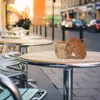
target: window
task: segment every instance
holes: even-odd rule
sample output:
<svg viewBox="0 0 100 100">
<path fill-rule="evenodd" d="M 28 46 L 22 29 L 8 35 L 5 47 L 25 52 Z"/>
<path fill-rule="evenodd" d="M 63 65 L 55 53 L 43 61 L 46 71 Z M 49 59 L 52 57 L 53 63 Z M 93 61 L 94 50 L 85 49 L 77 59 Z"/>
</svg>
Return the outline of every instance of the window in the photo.
<svg viewBox="0 0 100 100">
<path fill-rule="evenodd" d="M 84 5 L 86 0 L 80 0 L 80 5 Z"/>
<path fill-rule="evenodd" d="M 87 0 L 87 3 L 91 3 L 95 2 L 95 0 Z"/>
</svg>

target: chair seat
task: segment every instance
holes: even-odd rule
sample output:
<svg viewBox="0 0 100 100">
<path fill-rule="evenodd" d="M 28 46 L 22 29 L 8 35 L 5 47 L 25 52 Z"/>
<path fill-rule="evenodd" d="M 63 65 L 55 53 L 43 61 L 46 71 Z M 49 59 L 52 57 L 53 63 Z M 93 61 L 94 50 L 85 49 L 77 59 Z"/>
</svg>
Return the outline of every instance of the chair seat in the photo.
<svg viewBox="0 0 100 100">
<path fill-rule="evenodd" d="M 19 91 L 21 95 L 23 100 L 29 100 L 33 98 L 34 96 L 35 98 L 35 94 L 39 91 L 39 89 L 29 88 L 20 88 Z M 6 100 L 4 99 L 9 100 L 14 100 L 12 96 L 8 90 L 6 89 L 5 88 L 1 94 L 0 95 L 0 99 L 2 100 Z"/>
<path fill-rule="evenodd" d="M 19 88 L 15 85 L 11 79 L 6 76 L 2 74 L 0 74 L 0 100 L 41 100 L 46 96 L 47 92 L 46 90 L 33 87 L 33 86 L 26 88 Z"/>
<path fill-rule="evenodd" d="M 37 100 L 41 100 L 43 96 L 44 97 L 45 96 L 47 92 L 44 90 L 41 92 L 40 91 L 38 88 L 19 88 L 19 91 L 21 95 L 22 99 L 23 100 L 35 100 L 33 99 Z M 0 98 L 0 100 L 14 100 L 11 93 L 6 89 L 4 89 L 2 93 L 1 91 Z M 38 93 L 42 93 L 42 94 L 37 96 Z"/>
<path fill-rule="evenodd" d="M 25 73 L 21 71 L 18 71 L 6 68 L 7 67 L 0 66 L 0 73 L 1 73 L 9 77 L 12 77 L 22 75 Z"/>
</svg>

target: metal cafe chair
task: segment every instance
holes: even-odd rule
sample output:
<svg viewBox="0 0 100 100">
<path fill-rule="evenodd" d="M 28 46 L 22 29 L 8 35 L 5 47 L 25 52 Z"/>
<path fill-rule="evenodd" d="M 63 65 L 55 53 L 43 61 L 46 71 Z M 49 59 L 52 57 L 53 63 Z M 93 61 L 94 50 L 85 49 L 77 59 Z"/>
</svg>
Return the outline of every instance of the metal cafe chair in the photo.
<svg viewBox="0 0 100 100">
<path fill-rule="evenodd" d="M 10 74 L 10 75 L 13 80 L 17 79 L 17 83 L 21 82 L 20 83 L 21 87 L 26 87 L 31 86 L 38 87 L 32 83 L 35 83 L 34 80 L 28 79 L 28 72 L 27 63 L 24 61 L 20 59 L 20 53 L 18 52 L 13 51 L 9 51 L 5 44 L 3 45 L 4 44 L 0 45 L 2 47 L 3 47 L 0 53 L 1 53 L 0 56 L 0 70 L 3 70 L 1 71 L 0 72 L 1 73 L 3 73 L 5 75 Z"/>
<path fill-rule="evenodd" d="M 0 100 L 41 100 L 46 96 L 47 92 L 46 90 L 32 87 L 28 88 L 20 88 L 16 87 L 16 86 L 11 79 L 6 76 L 2 74 L 0 74 L 0 87 L 1 85 L 0 90 Z"/>
<path fill-rule="evenodd" d="M 3 44 L 0 44 L 0 73 L 2 73 L 8 76 L 8 75 L 11 76 L 12 79 L 13 77 L 17 79 L 19 81 L 21 82 L 19 83 L 23 83 L 24 86 L 27 86 L 27 71 L 26 68 L 27 70 L 27 66 L 26 62 L 20 60 L 18 56 L 16 56 L 16 54 L 19 55 L 19 53 L 13 52 L 9 52 L 11 53 L 7 52 L 7 51 L 5 47 L 7 45 Z M 23 66 L 25 67 L 22 67 Z"/>
<path fill-rule="evenodd" d="M 11 58 L 5 58 L 1 56 L 3 55 L 0 55 L 0 73 L 10 77 L 11 78 L 15 81 L 16 80 L 18 84 L 19 82 L 19 86 L 20 85 L 23 87 L 27 87 L 28 86 L 27 79 L 27 71 L 23 70 L 25 71 L 23 71 L 22 66 L 26 66 L 24 67 L 23 68 L 27 67 L 26 64 L 26 62 L 20 61 L 17 60 L 19 59 Z"/>
<path fill-rule="evenodd" d="M 38 86 L 32 84 L 37 82 L 32 79 L 28 79 L 27 77 L 28 75 L 27 74 L 28 72 L 27 63 L 20 59 L 20 55 L 21 55 L 19 51 L 15 52 L 17 51 L 11 51 L 8 47 L 10 46 L 7 44 L 0 44 L 0 48 L 2 48 L 0 52 L 0 64 L 1 66 L 6 66 L 7 68 L 6 69 L 6 73 L 8 68 L 11 70 L 10 72 L 10 74 L 13 68 L 14 71 L 18 70 L 16 71 L 20 71 L 20 74 L 22 71 L 22 75 L 20 76 L 21 75 L 18 76 L 17 74 L 17 80 L 18 78 L 22 80 L 21 81 L 20 83 L 22 83 L 22 86 L 27 87 L 28 85 L 32 85 L 32 86 L 36 87 Z M 13 72 L 11 76 L 15 77 L 15 73 L 14 75 Z M 3 72 L 5 69 L 2 67 Z M 11 45 L 10 45 L 11 47 L 13 46 Z"/>
<path fill-rule="evenodd" d="M 41 90 L 37 88 L 38 87 L 33 84 L 29 82 L 28 83 L 27 73 L 28 69 L 27 71 L 27 63 L 20 59 L 19 55 L 17 56 L 16 57 L 16 53 L 12 52 L 14 53 L 9 52 L 5 47 L 7 46 L 4 44 L 2 45 L 1 44 L 1 48 L 3 46 L 5 48 L 2 48 L 0 56 L 0 74 L 2 74 L 8 76 L 14 83 L 15 84 L 19 87 L 21 87 L 21 89 L 19 89 L 20 93 L 24 95 L 23 97 L 22 95 L 23 100 L 26 100 L 26 99 L 23 98 L 27 98 L 27 100 L 29 100 L 30 100 L 30 98 L 35 98 L 31 100 L 40 100 L 47 94 L 47 91 L 42 89 Z M 7 100 L 12 100 L 12 96 L 10 96 L 12 93 L 13 95 L 12 91 L 10 95 L 6 97 L 3 95 L 3 97 L 1 93 L 0 97 L 1 100 L 6 100 L 6 98 L 8 98 Z M 7 89 L 5 90 L 6 89 L 2 89 L 3 92 L 2 93 L 5 94 L 5 91 L 7 91 Z M 8 80 L 4 81 L 8 83 L 5 84 L 9 84 Z M 27 94 L 28 95 L 30 95 L 28 99 Z M 26 88 L 22 88 L 24 87 L 28 87 Z M 33 87 L 32 88 L 28 88 L 29 87 Z M 6 92 L 7 96 L 9 93 L 7 94 Z M 13 99 L 16 100 L 18 99 Z M 20 100 L 19 98 L 18 100 Z M 31 93 L 32 92 L 34 93 Z M 16 96 L 16 93 L 15 94 Z M 3 98 L 5 99 L 2 99 Z"/>
<path fill-rule="evenodd" d="M 26 82 L 24 83 L 27 84 L 27 71 L 22 69 L 23 64 L 26 65 L 23 61 L 20 61 L 18 57 L 20 54 L 20 52 L 16 51 L 18 52 L 14 51 L 11 51 L 8 47 L 10 46 L 7 44 L 2 44 L 4 43 L 0 44 L 0 73 L 2 73 L 6 75 L 8 74 L 9 76 L 9 73 L 11 77 L 17 77 L 18 80 L 18 77 L 20 81 Z M 5 34 L 6 34 L 6 32 L 3 28 L 2 31 L 0 28 L 0 32 L 1 34 L 0 35 Z M 21 81 L 20 78 L 19 76 L 24 77 L 25 80 L 23 81 L 23 77 L 22 79 L 21 77 Z M 27 66 L 23 67 L 25 70 L 26 67 Z M 13 48 L 15 46 L 14 44 Z"/>
</svg>

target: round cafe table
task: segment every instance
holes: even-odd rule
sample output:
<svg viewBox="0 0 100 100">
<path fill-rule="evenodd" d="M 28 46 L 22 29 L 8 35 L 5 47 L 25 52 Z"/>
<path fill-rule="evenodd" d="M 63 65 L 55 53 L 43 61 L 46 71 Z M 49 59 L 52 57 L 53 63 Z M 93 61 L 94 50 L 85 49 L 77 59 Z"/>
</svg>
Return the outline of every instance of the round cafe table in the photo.
<svg viewBox="0 0 100 100">
<path fill-rule="evenodd" d="M 34 39 L 36 40 L 32 39 L 0 39 L 0 43 L 1 43 L 5 44 L 9 46 L 9 44 L 15 44 L 19 46 L 20 48 L 20 53 L 23 54 L 28 53 L 29 46 L 37 46 L 41 45 L 39 46 L 45 45 L 49 45 L 53 43 L 53 41 L 52 40 L 42 39 Z M 27 69 L 27 64 L 26 67 L 22 70 L 25 70 L 26 73 Z M 27 86 L 27 82 L 23 84 L 25 84 L 25 86 Z M 25 75 L 26 77 L 27 80 L 27 74 Z M 35 82 L 37 81 L 32 81 Z"/>
<path fill-rule="evenodd" d="M 17 35 L 2 35 L 1 38 L 14 39 L 41 39 L 43 37 L 35 35 L 29 36 L 27 36 L 23 35 L 25 36 Z"/>
<path fill-rule="evenodd" d="M 88 67 L 92 68 L 91 67 L 95 68 L 100 66 L 100 52 L 87 51 L 87 55 L 85 59 L 79 59 L 74 56 L 71 57 L 73 58 L 65 59 L 61 59 L 57 58 L 54 51 L 43 51 L 45 52 L 32 53 L 28 53 L 21 56 L 22 60 L 23 59 L 30 64 L 35 65 L 37 65 L 41 67 L 59 68 L 63 68 L 63 86 L 64 84 L 63 89 L 63 100 L 73 100 L 73 94 L 72 96 L 73 88 L 73 68 L 90 68 Z"/>
<path fill-rule="evenodd" d="M 22 34 L 26 35 L 27 32 L 29 32 L 29 30 L 21 29 L 13 29 L 15 30 L 10 30 L 5 32 L 10 35 L 15 34 L 21 35 Z"/>
<path fill-rule="evenodd" d="M 7 39 L 1 38 L 0 41 L 1 44 L 14 44 L 19 45 L 20 49 L 20 52 L 21 54 L 29 52 L 28 51 L 28 47 L 30 46 L 34 46 L 45 45 L 49 45 L 53 43 L 53 41 L 52 40 L 44 39 L 26 39 L 28 40 L 24 39 Z"/>
</svg>

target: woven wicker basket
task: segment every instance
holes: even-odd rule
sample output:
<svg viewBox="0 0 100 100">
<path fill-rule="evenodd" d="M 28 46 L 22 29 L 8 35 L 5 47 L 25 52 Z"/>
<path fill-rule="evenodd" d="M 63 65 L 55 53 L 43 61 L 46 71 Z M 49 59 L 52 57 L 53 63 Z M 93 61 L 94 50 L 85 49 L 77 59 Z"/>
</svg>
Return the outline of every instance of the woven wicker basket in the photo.
<svg viewBox="0 0 100 100">
<path fill-rule="evenodd" d="M 72 54 L 72 52 L 71 48 L 69 44 L 69 41 L 59 41 L 55 43 L 55 53 L 58 58 L 65 59 L 70 58 Z"/>
</svg>

